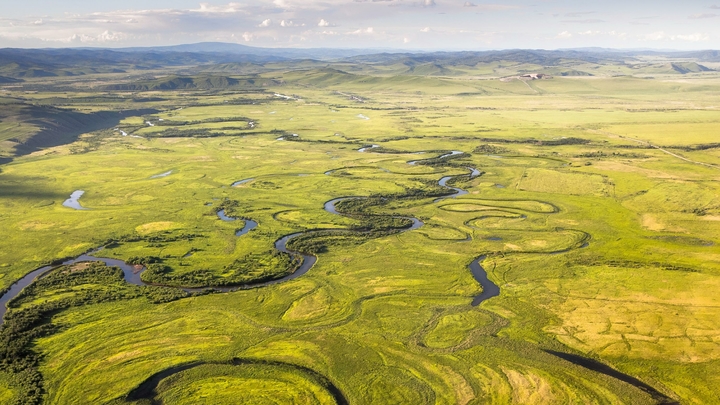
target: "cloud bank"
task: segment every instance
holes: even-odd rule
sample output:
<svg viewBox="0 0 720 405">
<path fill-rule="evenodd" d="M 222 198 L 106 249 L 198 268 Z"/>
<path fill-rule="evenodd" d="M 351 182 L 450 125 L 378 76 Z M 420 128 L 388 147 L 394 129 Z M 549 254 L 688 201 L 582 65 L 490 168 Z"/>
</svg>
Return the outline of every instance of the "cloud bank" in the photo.
<svg viewBox="0 0 720 405">
<path fill-rule="evenodd" d="M 58 3 L 45 15 L 36 15 L 36 10 L 23 10 L 22 2 L 13 3 L 9 18 L 0 16 L 0 46 L 34 47 L 93 46 L 111 47 L 167 45 L 208 41 L 238 42 L 257 46 L 280 47 L 350 47 L 444 49 L 553 48 L 585 46 L 622 47 L 645 46 L 650 42 L 659 47 L 697 47 L 701 44 L 710 47 L 720 41 L 719 6 L 666 5 L 652 10 L 657 14 L 647 18 L 646 8 L 615 0 L 583 3 L 584 9 L 573 10 L 559 3 L 518 0 L 500 4 L 474 0 L 252 0 L 238 2 L 202 2 L 193 7 L 128 9 L 118 0 L 107 0 L 103 4 L 104 10 L 79 13 L 62 12 L 62 3 Z"/>
</svg>

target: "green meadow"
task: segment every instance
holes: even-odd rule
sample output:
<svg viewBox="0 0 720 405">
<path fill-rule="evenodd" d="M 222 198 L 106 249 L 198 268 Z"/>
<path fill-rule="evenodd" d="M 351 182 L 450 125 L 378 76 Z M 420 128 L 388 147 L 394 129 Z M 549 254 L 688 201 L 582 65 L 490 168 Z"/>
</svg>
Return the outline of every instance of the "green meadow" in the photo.
<svg viewBox="0 0 720 405">
<path fill-rule="evenodd" d="M 530 82 L 476 76 L 485 66 L 469 74 L 440 76 L 395 74 L 392 67 L 363 67 L 347 73 L 331 69 L 290 70 L 266 69 L 242 88 L 215 90 L 157 90 L 146 87 L 120 87 L 122 75 L 92 78 L 119 90 L 78 83 L 73 93 L 27 92 L 11 89 L 4 96 L 38 107 L 58 96 L 77 112 L 153 109 L 120 119 L 114 127 L 85 133 L 72 143 L 36 150 L 0 167 L 0 289 L 5 289 L 36 268 L 104 246 L 96 255 L 160 267 L 154 288 L 126 284 L 117 270 L 80 264 L 59 267 L 10 304 L 1 335 L 4 347 L 0 361 L 0 402 L 59 404 L 230 404 L 234 403 L 369 404 L 589 404 L 720 403 L 720 297 L 720 156 L 718 150 L 720 76 L 711 72 L 679 78 L 661 71 L 651 79 L 629 76 L 558 77 Z M 274 243 L 285 235 L 318 229 L 335 231 L 320 237 L 316 264 L 302 277 L 272 285 L 229 292 L 183 292 L 178 288 L 233 285 L 282 276 L 293 270 L 290 260 L 276 251 Z M 368 218 L 415 217 L 425 224 L 418 229 L 342 237 L 337 231 L 362 229 Z M 551 354 L 565 352 L 600 362 L 653 388 L 657 394 Z M 500 288 L 500 295 L 473 307 L 470 302 L 484 290 L 467 267 L 479 256 L 490 280 Z M 378 197 L 356 214 L 338 215 L 325 211 L 324 203 L 337 197 Z M 443 176 L 455 176 L 450 184 L 469 193 L 436 200 L 437 183 Z M 0 140 L 16 138 L 30 129 L 9 119 L 0 123 Z M 458 158 L 411 165 L 409 161 L 436 158 L 450 151 L 465 152 Z M 79 200 L 83 211 L 62 204 L 77 189 L 85 192 Z M 250 218 L 260 225 L 245 236 L 234 235 Z M 220 208 L 238 220 L 219 220 Z M 370 144 L 382 148 L 357 152 Z M 483 173 L 471 178 L 469 167 Z"/>
</svg>

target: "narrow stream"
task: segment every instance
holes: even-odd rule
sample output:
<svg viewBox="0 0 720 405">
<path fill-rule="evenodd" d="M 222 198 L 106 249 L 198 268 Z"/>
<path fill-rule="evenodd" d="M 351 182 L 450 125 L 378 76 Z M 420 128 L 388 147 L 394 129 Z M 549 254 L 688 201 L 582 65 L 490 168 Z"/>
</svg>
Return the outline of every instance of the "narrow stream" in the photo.
<svg viewBox="0 0 720 405">
<path fill-rule="evenodd" d="M 163 173 L 151 176 L 150 179 L 154 179 L 166 177 L 172 174 L 173 172 L 171 169 L 170 171 Z"/>
<path fill-rule="evenodd" d="M 253 229 L 257 228 L 258 224 L 256 221 L 249 219 L 244 219 L 245 223 L 244 227 L 236 232 L 235 236 L 239 237 L 244 235 L 248 233 Z M 218 217 L 222 220 L 228 222 L 236 221 L 237 218 L 227 216 L 225 210 L 221 210 L 217 212 Z"/>
<path fill-rule="evenodd" d="M 445 176 L 437 183 L 442 187 L 449 188 L 447 189 L 452 189 L 456 193 L 438 198 L 433 202 L 438 202 L 450 198 L 455 198 L 462 195 L 467 195 L 468 191 L 463 189 L 450 186 L 446 185 L 448 181 L 452 179 L 457 176 Z"/>
<path fill-rule="evenodd" d="M 453 156 L 465 153 L 461 151 L 452 151 L 450 152 L 442 155 L 434 159 L 443 159 L 452 156 Z M 415 165 L 419 162 L 423 161 L 424 160 L 430 160 L 428 159 L 423 159 L 419 160 L 415 160 L 406 162 L 411 165 Z M 419 153 L 423 153 L 425 152 L 421 152 Z"/>
<path fill-rule="evenodd" d="M 365 198 L 366 197 L 341 197 L 330 200 L 323 205 L 326 212 L 337 215 L 344 215 L 336 210 L 336 204 L 340 202 L 345 200 Z M 403 232 L 410 231 L 418 229 L 425 224 L 417 218 L 411 217 L 395 216 L 395 218 L 400 218 L 407 219 L 412 221 L 412 226 L 407 228 L 403 228 Z"/>
<path fill-rule="evenodd" d="M 255 179 L 253 178 L 247 178 L 249 179 L 245 179 L 237 181 L 231 184 L 231 187 L 235 187 L 240 185 L 245 184 Z"/>
<path fill-rule="evenodd" d="M 363 153 L 371 149 L 379 148 L 381 146 L 377 145 L 374 144 L 368 147 L 365 147 L 358 149 L 358 153 L 359 152 Z"/>
</svg>

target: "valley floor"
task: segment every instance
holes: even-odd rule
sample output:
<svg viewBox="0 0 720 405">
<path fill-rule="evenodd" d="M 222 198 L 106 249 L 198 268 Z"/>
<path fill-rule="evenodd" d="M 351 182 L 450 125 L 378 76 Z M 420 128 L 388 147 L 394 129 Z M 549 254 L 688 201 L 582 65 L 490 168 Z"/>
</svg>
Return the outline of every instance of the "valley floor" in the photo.
<svg viewBox="0 0 720 405">
<path fill-rule="evenodd" d="M 333 81 L 320 74 L 288 74 L 284 85 L 259 90 L 194 93 L 149 91 L 141 95 L 161 100 L 142 104 L 155 112 L 123 117 L 116 126 L 80 136 L 74 143 L 40 150 L 0 166 L 0 290 L 37 268 L 102 247 L 95 255 L 135 264 L 136 273 L 80 262 L 57 267 L 11 300 L 0 335 L 0 402 L 63 404 L 94 403 L 322 403 L 379 404 L 570 403 L 585 404 L 720 403 L 720 297 L 720 148 L 713 146 L 720 128 L 720 79 L 710 76 L 684 82 L 622 78 L 558 78 L 530 83 L 458 80 L 383 78 L 370 83 Z M 318 259 L 302 276 L 253 288 L 222 289 L 285 277 L 300 265 L 303 256 Z M 469 266 L 479 257 L 489 280 L 481 285 Z M 279 252 L 275 243 L 285 235 L 303 233 Z M 62 204 L 79 189 L 81 211 Z M 497 285 L 500 294 L 473 302 L 483 291 Z M 360 197 L 337 203 L 337 214 L 325 204 L 339 197 Z"/>
</svg>

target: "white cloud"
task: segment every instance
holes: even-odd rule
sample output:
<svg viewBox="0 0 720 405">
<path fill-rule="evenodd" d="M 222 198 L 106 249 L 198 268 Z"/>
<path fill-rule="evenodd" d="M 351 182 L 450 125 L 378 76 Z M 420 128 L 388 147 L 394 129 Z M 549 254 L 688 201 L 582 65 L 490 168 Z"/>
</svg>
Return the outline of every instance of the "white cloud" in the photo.
<svg viewBox="0 0 720 405">
<path fill-rule="evenodd" d="M 683 35 L 678 35 L 674 38 L 685 41 L 694 42 L 706 41 L 710 40 L 709 35 L 700 33 L 693 33 L 695 34 Z"/>
<path fill-rule="evenodd" d="M 670 41 L 680 41 L 695 42 L 708 41 L 710 38 L 708 34 L 698 33 L 689 34 L 671 35 L 666 34 L 663 30 L 658 32 L 656 32 L 644 35 L 641 39 L 647 41 L 661 41 L 665 40 Z"/>
<path fill-rule="evenodd" d="M 126 39 L 127 37 L 124 33 L 118 32 L 105 31 L 97 35 L 78 34 L 74 34 L 68 38 L 59 40 L 61 42 L 76 43 L 99 43 L 116 42 L 121 41 Z"/>
<path fill-rule="evenodd" d="M 243 10 L 245 6 L 241 3 L 234 2 L 225 5 L 221 5 L 217 6 L 206 3 L 200 3 L 200 9 L 189 10 L 191 11 L 203 13 L 235 13 Z"/>
<path fill-rule="evenodd" d="M 644 37 L 645 40 L 652 41 L 657 41 L 662 40 L 668 38 L 667 35 L 662 31 L 658 31 L 660 32 L 649 33 L 651 34 L 646 34 Z"/>
<path fill-rule="evenodd" d="M 369 27 L 365 29 L 359 29 L 355 31 L 350 32 L 348 33 L 354 35 L 367 34 L 372 34 L 374 33 L 374 29 L 373 27 Z"/>
<path fill-rule="evenodd" d="M 627 16 L 627 21 L 617 21 L 604 10 L 597 9 L 597 14 L 573 13 L 574 9 L 558 9 L 538 6 L 544 14 L 534 13 L 537 9 L 515 2 L 504 3 L 498 0 L 199 0 L 197 6 L 182 8 L 179 1 L 176 8 L 152 9 L 153 1 L 145 1 L 147 9 L 129 9 L 71 14 L 45 14 L 46 10 L 40 10 L 32 17 L 0 17 L 0 46 L 47 46 L 52 43 L 83 42 L 87 43 L 104 41 L 112 46 L 135 46 L 212 41 L 252 42 L 258 46 L 300 46 L 301 41 L 312 47 L 369 47 L 378 43 L 419 45 L 435 49 L 476 49 L 484 43 L 492 43 L 492 48 L 511 48 L 534 47 L 533 37 L 546 41 L 548 47 L 561 46 L 580 39 L 593 40 L 592 45 L 615 47 L 647 46 L 646 41 L 674 41 L 674 47 L 691 49 L 710 46 L 716 39 L 716 30 L 699 24 L 720 21 L 720 8 L 708 9 L 709 3 L 692 11 L 677 5 L 672 16 L 658 16 L 649 30 L 640 26 L 626 25 L 640 19 Z M 541 32 L 549 24 L 557 24 L 562 19 L 575 23 L 556 28 L 556 34 Z M 481 26 L 477 19 L 465 18 L 474 13 L 484 14 Z M 708 19 L 689 20 L 688 15 L 697 12 L 691 17 Z M 551 17 L 551 13 L 559 13 L 557 18 Z M 127 2 L 128 8 L 137 3 Z M 496 19 L 486 14 L 497 14 Z"/>
<path fill-rule="evenodd" d="M 98 36 L 98 41 L 101 42 L 111 42 L 120 41 L 124 39 L 126 35 L 120 32 L 116 32 L 104 31 L 103 33 Z"/>
<path fill-rule="evenodd" d="M 348 0 L 267 0 L 247 0 L 248 3 L 271 3 L 274 9 L 281 9 L 285 11 L 292 11 L 309 10 L 316 11 L 329 10 L 331 11 L 340 7 L 347 7 L 349 3 L 361 3 L 366 1 Z M 399 1 L 397 0 L 378 0 L 382 2 L 391 1 Z"/>
</svg>

